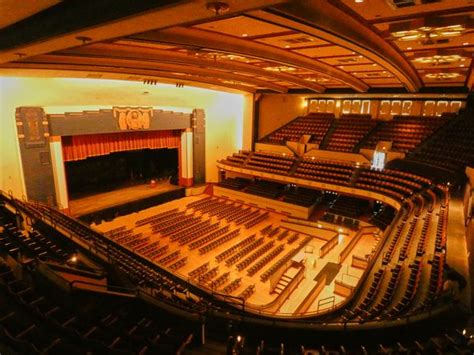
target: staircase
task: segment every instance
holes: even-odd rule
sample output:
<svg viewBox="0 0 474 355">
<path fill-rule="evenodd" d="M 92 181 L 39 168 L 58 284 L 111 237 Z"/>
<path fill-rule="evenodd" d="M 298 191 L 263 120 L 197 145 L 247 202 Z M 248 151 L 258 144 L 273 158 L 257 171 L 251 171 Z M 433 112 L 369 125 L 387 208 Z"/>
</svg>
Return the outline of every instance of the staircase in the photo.
<svg viewBox="0 0 474 355">
<path fill-rule="evenodd" d="M 355 183 L 361 172 L 361 167 L 356 167 L 358 168 L 355 168 L 353 173 L 349 181 L 349 186 L 355 186 Z"/>
<path fill-rule="evenodd" d="M 337 119 L 334 119 L 331 124 L 320 144 L 319 147 L 320 150 L 325 150 L 331 138 L 332 134 L 335 130 L 337 127 L 337 123 L 338 125 Z"/>
<path fill-rule="evenodd" d="M 291 282 L 292 278 L 285 273 L 282 276 L 278 282 L 272 293 L 281 294 L 281 293 L 288 285 Z"/>
<path fill-rule="evenodd" d="M 455 126 L 459 122 L 465 119 L 466 112 L 458 114 L 455 118 L 449 119 L 445 124 L 441 126 L 436 130 L 428 137 L 417 146 L 413 151 L 408 154 L 408 158 L 409 158 L 419 152 L 422 152 L 425 147 L 428 147 L 434 144 L 435 145 L 438 140 L 443 137 L 447 130 L 448 131 L 450 127 Z"/>
<path fill-rule="evenodd" d="M 370 137 L 381 128 L 384 123 L 385 122 L 377 122 L 377 123 L 365 136 L 360 139 L 358 143 L 354 146 L 353 152 L 358 153 L 360 149 L 364 147 L 366 144 L 369 138 Z"/>
<path fill-rule="evenodd" d="M 293 164 L 289 170 L 288 173 L 288 175 L 293 175 L 297 169 L 299 165 L 300 161 L 301 163 L 301 158 L 300 158 L 296 156 L 295 155 L 295 160 Z"/>
</svg>

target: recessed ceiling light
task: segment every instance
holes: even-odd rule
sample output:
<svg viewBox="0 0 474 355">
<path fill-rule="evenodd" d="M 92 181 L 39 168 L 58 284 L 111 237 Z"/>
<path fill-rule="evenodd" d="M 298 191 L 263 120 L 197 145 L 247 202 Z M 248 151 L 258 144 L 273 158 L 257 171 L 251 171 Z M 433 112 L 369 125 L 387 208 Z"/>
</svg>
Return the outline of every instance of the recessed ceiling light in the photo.
<svg viewBox="0 0 474 355">
<path fill-rule="evenodd" d="M 407 50 L 412 50 L 412 47 L 407 47 Z"/>
<path fill-rule="evenodd" d="M 285 45 L 285 48 L 290 48 L 290 45 Z"/>
<path fill-rule="evenodd" d="M 460 67 L 464 67 L 466 65 L 462 64 L 461 63 Z"/>
<path fill-rule="evenodd" d="M 469 45 L 469 42 L 464 42 L 463 44 L 464 46 Z"/>
<path fill-rule="evenodd" d="M 242 36 L 242 37 L 246 37 L 249 35 L 247 33 L 243 33 Z"/>
<path fill-rule="evenodd" d="M 363 56 L 361 55 L 357 56 L 360 58 L 363 58 Z"/>
<path fill-rule="evenodd" d="M 363 0 L 355 0 L 355 3 L 362 3 L 365 1 Z"/>
<path fill-rule="evenodd" d="M 373 66 L 377 66 L 377 64 L 375 63 L 373 64 L 371 65 Z"/>
</svg>

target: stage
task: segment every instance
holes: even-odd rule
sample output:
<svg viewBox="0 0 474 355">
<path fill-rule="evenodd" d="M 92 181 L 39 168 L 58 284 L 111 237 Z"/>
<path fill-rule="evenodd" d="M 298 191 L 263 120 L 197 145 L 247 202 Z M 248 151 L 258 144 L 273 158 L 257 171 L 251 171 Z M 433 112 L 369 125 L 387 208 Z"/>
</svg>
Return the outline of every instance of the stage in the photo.
<svg viewBox="0 0 474 355">
<path fill-rule="evenodd" d="M 131 213 L 181 197 L 185 196 L 185 189 L 179 186 L 173 185 L 167 182 L 158 182 L 153 186 L 149 184 L 143 184 L 119 189 L 112 191 L 97 194 L 69 201 L 69 210 L 71 215 L 89 223 L 98 220 L 108 220 L 118 216 Z"/>
</svg>

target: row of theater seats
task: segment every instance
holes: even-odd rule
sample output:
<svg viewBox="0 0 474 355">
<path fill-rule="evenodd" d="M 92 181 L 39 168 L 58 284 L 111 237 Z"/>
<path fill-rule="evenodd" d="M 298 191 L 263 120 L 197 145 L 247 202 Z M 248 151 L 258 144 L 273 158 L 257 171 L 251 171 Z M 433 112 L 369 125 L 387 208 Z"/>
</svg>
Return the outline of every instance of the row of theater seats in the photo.
<svg viewBox="0 0 474 355">
<path fill-rule="evenodd" d="M 410 225 L 403 241 L 403 243 L 400 251 L 398 260 L 401 261 L 405 260 L 408 256 L 408 250 L 411 242 L 412 242 L 414 235 L 415 228 L 417 227 L 418 221 L 418 216 L 417 218 L 415 214 L 414 220 L 410 222 Z"/>
<path fill-rule="evenodd" d="M 282 341 L 273 334 L 264 340 L 260 338 L 253 341 L 246 341 L 237 347 L 242 354 L 279 355 L 287 354 L 310 355 L 320 354 L 325 355 L 369 355 L 373 354 L 382 355 L 419 354 L 453 354 L 466 355 L 474 353 L 474 346 L 471 334 L 464 329 L 446 326 L 435 329 L 435 333 L 431 335 L 417 333 L 413 334 L 400 333 L 393 337 L 375 336 L 366 340 L 359 338 L 363 335 L 358 333 L 356 339 L 349 337 L 340 337 L 336 339 L 324 337 L 309 339 L 302 345 L 298 345 L 289 337 L 285 337 L 286 342 Z M 256 338 L 251 331 L 243 332 L 243 337 L 250 338 Z M 232 338 L 230 342 L 234 343 L 236 339 Z M 228 344 L 228 349 L 233 347 Z M 395 335 L 393 331 L 388 333 Z"/>
<path fill-rule="evenodd" d="M 300 187 L 289 187 L 284 184 L 262 180 L 251 181 L 251 180 L 238 177 L 236 178 L 227 178 L 222 180 L 217 184 L 219 186 L 234 190 L 240 191 L 272 199 L 280 199 L 285 202 L 306 207 L 309 207 L 317 203 L 320 193 L 317 191 Z"/>
<path fill-rule="evenodd" d="M 315 114 L 297 118 L 281 128 L 267 136 L 262 141 L 275 144 L 283 144 L 287 141 L 299 141 L 302 135 L 311 135 L 310 142 L 319 145 L 323 139 L 332 123 L 334 116 L 333 114 Z"/>
<path fill-rule="evenodd" d="M 440 118 L 438 117 L 401 116 L 395 116 L 392 120 L 381 123 L 376 131 L 371 134 L 364 147 L 373 149 L 379 141 L 392 141 L 392 150 L 406 153 L 413 150 L 421 143 L 435 132 L 435 131 L 446 123 L 444 116 Z"/>
<path fill-rule="evenodd" d="M 282 253 L 284 249 L 284 245 L 280 245 L 275 248 L 269 253 L 252 265 L 247 271 L 248 276 L 252 276 L 254 275 L 266 265 L 273 260 L 278 257 L 278 255 Z"/>
<path fill-rule="evenodd" d="M 149 353 L 174 354 L 184 349 L 192 339 L 191 327 L 181 325 L 170 317 L 166 317 L 137 299 L 96 294 L 93 298 L 82 294 L 69 295 L 51 285 L 45 285 L 43 278 L 39 283 L 34 267 L 23 268 L 22 277 L 18 278 L 8 265 L 0 262 L 0 338 L 3 344 L 8 346 L 19 354 L 67 354 L 104 353 L 125 354 L 136 353 L 145 354 Z"/>
<path fill-rule="evenodd" d="M 377 122 L 371 119 L 370 115 L 358 115 L 358 117 L 354 117 L 342 115 L 340 120 L 334 120 L 335 128 L 331 135 L 328 143 L 325 149 L 330 150 L 346 152 L 353 152 L 358 143 L 371 131 L 376 127 Z"/>
<path fill-rule="evenodd" d="M 16 225 L 17 221 L 15 215 L 4 207 L 0 205 L 0 245 L 2 250 L 7 252 L 14 257 L 21 256 L 22 258 L 37 259 L 52 261 L 63 263 L 67 262 L 76 251 L 73 245 L 64 242 L 51 240 L 38 229 L 32 229 L 28 231 L 20 231 Z"/>
<path fill-rule="evenodd" d="M 262 237 L 258 239 L 255 240 L 255 236 L 252 237 L 254 237 L 252 241 L 249 245 L 245 246 L 235 254 L 230 257 L 228 255 L 226 261 L 224 257 L 222 260 L 225 260 L 226 266 L 230 267 L 231 266 L 238 262 L 264 243 L 264 238 Z M 234 249 L 236 250 L 232 250 L 233 252 L 239 249 Z"/>
<path fill-rule="evenodd" d="M 339 163 L 324 161 L 319 161 L 313 158 L 306 157 L 296 162 L 296 168 L 294 172 L 288 175 L 304 179 L 330 183 L 339 185 L 354 186 L 378 192 L 399 200 L 403 200 L 407 198 L 431 184 L 430 179 L 413 174 L 397 170 L 387 169 L 380 171 L 371 170 L 367 167 L 357 167 L 349 163 Z M 260 170 L 260 166 L 258 168 L 253 170 Z M 248 168 L 246 165 L 241 167 Z M 281 158 L 286 160 L 286 157 Z M 222 163 L 225 163 L 225 159 Z"/>
<path fill-rule="evenodd" d="M 29 213 L 36 218 L 40 219 L 43 214 L 47 215 L 54 220 L 55 225 L 59 226 L 63 229 L 75 235 L 84 242 L 89 244 L 89 248 L 95 252 L 107 256 L 107 259 L 120 270 L 136 285 L 140 287 L 146 287 L 153 295 L 162 301 L 186 309 L 190 312 L 197 312 L 203 309 L 207 303 L 205 300 L 189 296 L 189 291 L 176 280 L 164 275 L 161 270 L 154 265 L 146 261 L 135 253 L 108 241 L 105 236 L 92 230 L 81 222 L 70 218 L 55 210 L 43 205 L 34 205 L 18 200 L 13 200 L 16 205 Z M 166 245 L 162 248 L 167 248 L 170 246 Z"/>
<path fill-rule="evenodd" d="M 395 116 L 389 121 L 371 119 L 371 115 L 342 115 L 340 119 L 334 119 L 333 115 L 323 114 L 315 114 L 304 117 L 300 117 L 273 132 L 261 140 L 261 142 L 284 145 L 288 141 L 299 141 L 303 135 L 311 135 L 311 143 L 321 144 L 324 137 L 329 136 L 324 140 L 328 144 L 319 148 L 345 152 L 352 152 L 361 145 L 365 148 L 374 149 L 379 141 L 393 141 L 392 150 L 403 152 L 408 152 L 412 151 L 446 123 L 449 119 L 453 119 L 453 114 L 444 114 L 440 117 L 412 116 Z"/>
<path fill-rule="evenodd" d="M 203 246 L 208 243 L 213 241 L 220 237 L 229 231 L 230 226 L 226 224 L 226 226 L 213 231 L 210 233 L 201 238 L 194 241 L 189 244 L 189 249 L 192 250 L 196 249 Z"/>
<path fill-rule="evenodd" d="M 239 236 L 240 234 L 240 229 L 236 229 L 226 234 L 218 239 L 214 240 L 210 243 L 204 246 L 199 249 L 199 253 L 202 255 L 207 253 L 215 249 L 219 246 Z"/>
<path fill-rule="evenodd" d="M 255 234 L 253 234 L 240 242 L 230 247 L 218 255 L 215 258 L 217 262 L 220 262 L 224 260 L 237 251 L 242 250 L 248 246 L 255 241 Z"/>
<path fill-rule="evenodd" d="M 385 230 L 390 223 L 392 222 L 395 216 L 396 212 L 392 207 L 387 205 L 383 205 L 378 211 L 374 212 L 373 216 L 370 219 L 370 223 L 376 226 L 382 230 Z"/>
<path fill-rule="evenodd" d="M 329 202 L 328 212 L 335 214 L 356 218 L 360 217 L 369 207 L 368 201 L 353 197 L 340 195 L 336 195 L 333 200 Z"/>
<path fill-rule="evenodd" d="M 263 245 L 258 249 L 240 262 L 236 265 L 237 270 L 241 271 L 245 269 L 251 264 L 274 247 L 274 241 L 270 241 Z"/>
<path fill-rule="evenodd" d="M 356 318 L 361 321 L 388 319 L 396 318 L 403 314 L 408 315 L 415 314 L 429 309 L 440 299 L 443 281 L 445 277 L 443 270 L 445 256 L 444 252 L 437 247 L 436 239 L 428 240 L 428 232 L 432 225 L 432 215 L 434 211 L 435 194 L 422 194 L 413 199 L 415 202 L 408 201 L 404 204 L 401 217 L 395 226 L 388 242 L 380 254 L 380 268 L 371 277 L 371 282 L 362 295 L 361 299 L 353 309 L 347 310 L 343 316 L 344 321 L 352 320 Z M 448 208 L 438 203 L 439 213 L 438 225 L 444 226 L 443 211 Z M 393 258 L 394 250 L 400 250 L 398 259 Z M 418 225 L 420 219 L 424 221 L 420 229 Z M 443 188 L 436 193 L 446 194 Z M 392 301 L 398 291 L 397 302 Z M 428 242 L 431 249 L 426 252 Z M 393 271 L 387 276 L 389 268 Z M 398 283 L 402 276 L 404 281 Z M 422 282 L 422 273 L 425 275 Z M 374 306 L 374 300 L 378 300 Z M 403 277 L 404 272 L 408 275 Z M 437 228 L 443 230 L 442 226 Z"/>
</svg>

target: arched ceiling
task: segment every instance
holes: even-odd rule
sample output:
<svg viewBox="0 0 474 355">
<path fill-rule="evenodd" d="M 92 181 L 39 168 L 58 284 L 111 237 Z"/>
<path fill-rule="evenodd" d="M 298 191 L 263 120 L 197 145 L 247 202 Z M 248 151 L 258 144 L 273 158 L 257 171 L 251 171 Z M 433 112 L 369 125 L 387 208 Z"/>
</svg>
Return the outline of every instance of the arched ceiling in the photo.
<svg viewBox="0 0 474 355">
<path fill-rule="evenodd" d="M 173 0 L 153 2 L 147 0 L 123 1 L 102 0 L 97 2 L 42 0 L 23 3 L 19 6 L 11 0 L 3 0 L 0 8 L 10 15 L 0 22 L 0 73 L 15 70 L 67 71 L 92 75 L 120 75 L 129 80 L 174 80 L 178 83 L 216 86 L 248 92 L 270 91 L 280 93 L 299 91 L 323 92 L 337 90 L 363 92 L 393 88 L 413 92 L 438 87 L 454 87 L 460 90 L 472 90 L 474 84 L 472 57 L 474 46 L 474 6 L 472 0 L 293 0 L 234 0 L 221 3 L 200 0 L 188 1 Z"/>
</svg>

